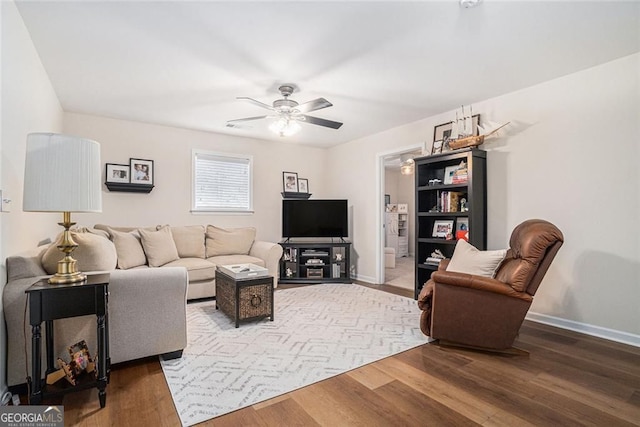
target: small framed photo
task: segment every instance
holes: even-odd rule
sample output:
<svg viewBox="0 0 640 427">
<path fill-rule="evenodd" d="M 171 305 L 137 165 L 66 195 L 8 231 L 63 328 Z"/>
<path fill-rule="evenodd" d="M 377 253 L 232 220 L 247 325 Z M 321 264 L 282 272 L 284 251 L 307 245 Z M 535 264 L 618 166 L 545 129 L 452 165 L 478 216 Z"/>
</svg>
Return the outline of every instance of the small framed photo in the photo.
<svg viewBox="0 0 640 427">
<path fill-rule="evenodd" d="M 130 182 L 137 184 L 153 185 L 154 181 L 154 164 L 153 160 L 140 159 L 130 158 L 130 162 L 131 176 Z"/>
<path fill-rule="evenodd" d="M 447 185 L 448 184 L 452 184 L 453 182 L 453 178 L 455 173 L 458 169 L 459 168 L 458 164 L 453 166 L 449 166 L 445 168 L 444 173 L 444 177 L 443 184 Z"/>
<path fill-rule="evenodd" d="M 456 224 L 456 231 L 468 231 L 469 229 L 469 219 L 464 217 L 461 217 L 457 219 Z"/>
<path fill-rule="evenodd" d="M 283 172 L 283 192 L 299 192 L 298 185 L 298 177 L 297 173 L 289 172 Z"/>
<path fill-rule="evenodd" d="M 453 239 L 453 232 L 454 220 L 435 220 L 433 230 L 432 237 L 440 238 Z"/>
<path fill-rule="evenodd" d="M 438 154 L 442 152 L 443 142 L 443 140 L 434 140 L 432 147 L 431 154 Z"/>
<path fill-rule="evenodd" d="M 106 182 L 111 183 L 130 183 L 130 166 L 121 164 L 114 164 L 106 163 Z"/>
<path fill-rule="evenodd" d="M 309 192 L 308 185 L 308 179 L 303 178 L 299 178 L 298 181 L 298 192 L 303 193 L 307 193 Z"/>
</svg>

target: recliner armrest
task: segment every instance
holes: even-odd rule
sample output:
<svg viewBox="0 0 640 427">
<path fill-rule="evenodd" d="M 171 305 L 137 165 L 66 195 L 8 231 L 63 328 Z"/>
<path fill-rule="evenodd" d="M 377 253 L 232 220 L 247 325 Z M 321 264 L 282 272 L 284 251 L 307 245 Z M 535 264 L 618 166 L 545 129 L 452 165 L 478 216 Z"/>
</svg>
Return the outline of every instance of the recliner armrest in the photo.
<svg viewBox="0 0 640 427">
<path fill-rule="evenodd" d="M 500 294 L 530 302 L 533 300 L 532 296 L 524 292 L 520 292 L 516 291 L 507 284 L 492 278 L 485 277 L 456 272 L 438 270 L 433 273 L 431 277 L 434 282 L 455 286 L 469 288 Z"/>
</svg>

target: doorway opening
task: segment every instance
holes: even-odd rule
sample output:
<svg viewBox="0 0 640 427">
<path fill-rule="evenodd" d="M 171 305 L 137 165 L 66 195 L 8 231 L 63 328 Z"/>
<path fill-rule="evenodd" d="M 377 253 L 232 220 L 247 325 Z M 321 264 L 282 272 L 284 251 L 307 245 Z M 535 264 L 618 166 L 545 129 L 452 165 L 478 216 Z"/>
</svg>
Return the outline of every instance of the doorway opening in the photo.
<svg viewBox="0 0 640 427">
<path fill-rule="evenodd" d="M 422 145 L 414 145 L 378 154 L 379 197 L 378 214 L 377 283 L 413 290 L 415 285 L 415 264 L 414 257 L 415 235 L 414 225 L 415 211 L 415 176 L 413 158 L 422 156 Z"/>
</svg>

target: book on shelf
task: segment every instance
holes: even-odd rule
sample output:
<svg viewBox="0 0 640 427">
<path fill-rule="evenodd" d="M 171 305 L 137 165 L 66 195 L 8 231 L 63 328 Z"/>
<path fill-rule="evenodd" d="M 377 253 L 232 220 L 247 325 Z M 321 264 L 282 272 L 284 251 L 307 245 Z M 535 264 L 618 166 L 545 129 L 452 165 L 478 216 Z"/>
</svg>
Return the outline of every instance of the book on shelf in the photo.
<svg viewBox="0 0 640 427">
<path fill-rule="evenodd" d="M 460 211 L 460 200 L 465 194 L 461 192 L 449 191 L 444 191 L 440 193 L 440 202 L 441 212 L 456 212 Z"/>
<path fill-rule="evenodd" d="M 430 264 L 437 264 L 439 265 L 442 260 L 441 258 L 429 257 L 428 257 L 425 262 L 425 263 Z"/>
</svg>

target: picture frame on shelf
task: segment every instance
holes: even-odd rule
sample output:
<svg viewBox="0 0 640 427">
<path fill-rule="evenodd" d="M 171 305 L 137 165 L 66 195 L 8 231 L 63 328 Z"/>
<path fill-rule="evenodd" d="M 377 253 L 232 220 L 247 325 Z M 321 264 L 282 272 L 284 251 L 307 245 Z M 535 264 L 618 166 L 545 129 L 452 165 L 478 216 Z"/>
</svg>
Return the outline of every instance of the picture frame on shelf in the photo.
<svg viewBox="0 0 640 427">
<path fill-rule="evenodd" d="M 298 181 L 298 192 L 303 193 L 309 193 L 308 180 L 309 179 L 303 178 L 299 178 Z"/>
<path fill-rule="evenodd" d="M 469 219 L 466 217 L 459 217 L 456 221 L 456 231 L 455 235 L 457 240 L 464 240 L 468 242 L 469 238 Z"/>
<path fill-rule="evenodd" d="M 434 140 L 432 147 L 431 154 L 432 155 L 436 154 L 440 154 L 442 151 L 443 144 L 443 140 Z"/>
<path fill-rule="evenodd" d="M 283 190 L 285 193 L 290 192 L 298 192 L 298 177 L 297 173 L 291 172 L 283 172 Z"/>
<path fill-rule="evenodd" d="M 116 164 L 106 163 L 105 174 L 105 182 L 110 183 L 130 183 L 130 165 L 120 164 Z"/>
<path fill-rule="evenodd" d="M 147 159 L 130 158 L 130 183 L 135 184 L 154 185 L 154 161 Z"/>
<path fill-rule="evenodd" d="M 453 234 L 454 220 L 435 220 L 432 233 L 432 237 L 439 238 L 452 239 Z"/>
<path fill-rule="evenodd" d="M 457 165 L 453 165 L 455 166 L 447 166 L 444 171 L 444 175 L 443 184 L 448 185 L 453 183 L 453 177 L 456 171 L 460 167 Z"/>
</svg>

